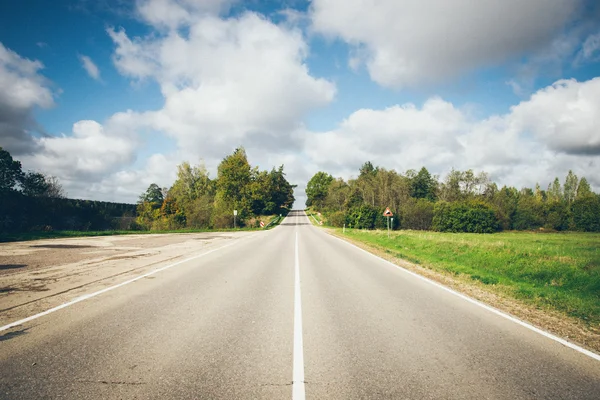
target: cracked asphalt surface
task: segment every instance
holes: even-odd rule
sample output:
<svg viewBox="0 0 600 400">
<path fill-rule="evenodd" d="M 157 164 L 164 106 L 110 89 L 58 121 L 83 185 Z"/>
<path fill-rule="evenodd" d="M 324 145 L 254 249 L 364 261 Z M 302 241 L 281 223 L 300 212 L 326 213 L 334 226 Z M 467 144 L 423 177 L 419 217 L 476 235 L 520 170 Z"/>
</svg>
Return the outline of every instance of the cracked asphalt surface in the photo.
<svg viewBox="0 0 600 400">
<path fill-rule="evenodd" d="M 412 276 L 312 226 L 302 211 L 292 212 L 279 228 L 247 235 L 233 245 L 0 333 L 0 398 L 13 399 L 288 399 L 292 397 L 294 269 L 295 238 L 298 233 L 302 301 L 306 399 L 599 399 L 600 387 L 600 362 L 561 345 Z"/>
</svg>

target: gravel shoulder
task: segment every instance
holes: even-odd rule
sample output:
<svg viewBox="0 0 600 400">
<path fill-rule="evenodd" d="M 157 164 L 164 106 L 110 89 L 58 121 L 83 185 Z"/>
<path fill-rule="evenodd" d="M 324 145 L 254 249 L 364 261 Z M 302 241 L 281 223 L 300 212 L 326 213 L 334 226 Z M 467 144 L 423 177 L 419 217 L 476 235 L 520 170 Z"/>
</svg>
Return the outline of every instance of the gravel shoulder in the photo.
<svg viewBox="0 0 600 400">
<path fill-rule="evenodd" d="M 111 236 L 58 239 L 50 239 L 0 244 L 0 325 L 4 325 L 51 308 L 78 297 L 113 285 L 152 270 L 227 244 L 232 241 L 241 239 L 257 232 L 210 232 L 204 233 Z"/>
</svg>

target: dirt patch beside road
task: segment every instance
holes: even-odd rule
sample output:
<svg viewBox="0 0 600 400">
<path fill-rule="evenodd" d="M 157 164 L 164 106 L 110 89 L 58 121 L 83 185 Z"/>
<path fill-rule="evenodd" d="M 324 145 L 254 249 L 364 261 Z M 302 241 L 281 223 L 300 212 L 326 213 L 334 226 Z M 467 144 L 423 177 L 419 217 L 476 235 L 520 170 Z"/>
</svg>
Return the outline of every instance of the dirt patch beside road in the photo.
<svg viewBox="0 0 600 400">
<path fill-rule="evenodd" d="M 235 232 L 226 234 L 220 233 L 200 233 L 112 236 L 41 240 L 0 244 L 0 326 L 48 309 L 80 296 L 126 280 L 163 265 L 200 254 L 208 250 L 224 245 L 229 241 L 240 239 L 253 234 L 252 232 Z"/>
</svg>

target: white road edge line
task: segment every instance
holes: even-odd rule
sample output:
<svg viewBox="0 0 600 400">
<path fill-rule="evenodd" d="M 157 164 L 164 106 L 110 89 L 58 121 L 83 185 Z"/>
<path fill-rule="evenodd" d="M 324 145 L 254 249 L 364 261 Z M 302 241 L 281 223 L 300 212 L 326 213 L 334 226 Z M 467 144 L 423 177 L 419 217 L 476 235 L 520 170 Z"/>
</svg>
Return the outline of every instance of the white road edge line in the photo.
<svg viewBox="0 0 600 400">
<path fill-rule="evenodd" d="M 303 346 L 303 339 L 301 297 L 299 266 L 298 233 L 296 230 L 295 243 L 295 267 L 294 312 L 294 335 L 293 358 L 293 382 L 292 400 L 305 400 L 305 394 L 304 369 Z"/>
<path fill-rule="evenodd" d="M 380 257 L 372 253 L 338 237 L 330 234 L 330 236 L 346 244 L 356 248 L 404 272 L 429 283 L 437 287 L 463 299 L 473 304 L 483 308 L 499 316 L 509 320 L 528 329 L 570 348 L 594 359 L 600 362 L 600 355 L 577 345 L 546 331 L 532 325 L 506 313 L 472 298 L 445 286 L 441 284 L 402 267 Z"/>
<path fill-rule="evenodd" d="M 129 284 L 139 280 L 187 262 L 204 256 L 233 245 L 237 244 L 237 240 L 233 242 L 206 252 L 193 257 L 188 258 L 166 266 L 158 268 L 149 272 L 107 288 L 88 294 L 79 297 L 66 303 L 20 320 L 16 321 L 0 327 L 0 332 L 7 330 L 52 313 L 80 302 Z M 239 240 L 244 240 L 250 236 L 248 236 Z"/>
</svg>

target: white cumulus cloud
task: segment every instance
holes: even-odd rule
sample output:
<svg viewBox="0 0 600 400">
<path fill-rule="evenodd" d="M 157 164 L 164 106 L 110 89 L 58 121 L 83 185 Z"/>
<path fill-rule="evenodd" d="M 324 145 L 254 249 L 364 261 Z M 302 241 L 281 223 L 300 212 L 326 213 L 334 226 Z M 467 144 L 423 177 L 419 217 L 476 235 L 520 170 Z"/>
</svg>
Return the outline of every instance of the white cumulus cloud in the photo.
<svg viewBox="0 0 600 400">
<path fill-rule="evenodd" d="M 571 154 L 593 155 L 600 156 L 600 77 L 584 82 L 578 82 L 574 80 L 561 80 L 548 87 L 542 89 L 537 92 L 528 100 L 512 108 L 511 115 L 511 122 L 522 132 L 532 134 L 550 148 L 556 151 Z"/>
<path fill-rule="evenodd" d="M 27 168 L 41 171 L 58 177 L 71 197 L 89 198 L 94 184 L 103 180 L 106 176 L 129 166 L 135 159 L 135 155 L 138 144 L 135 136 L 129 136 L 123 132 L 119 113 L 103 125 L 95 121 L 89 120 L 78 121 L 73 126 L 72 134 L 62 136 L 34 138 L 37 146 L 36 153 L 24 155 L 19 158 Z"/>
<path fill-rule="evenodd" d="M 372 79 L 382 85 L 400 87 L 432 82 L 461 74 L 482 66 L 488 66 L 551 45 L 553 40 L 581 10 L 584 0 L 483 0 L 479 1 L 465 0 L 448 1 L 444 0 L 385 0 L 375 1 L 353 0 L 313 0 L 310 11 L 313 29 L 328 36 L 337 37 L 352 45 L 365 50 L 360 52 Z M 357 66 L 357 61 L 353 56 L 352 65 Z"/>
<path fill-rule="evenodd" d="M 160 85 L 165 101 L 163 109 L 142 113 L 138 118 L 151 128 L 164 132 L 175 139 L 181 149 L 196 152 L 222 154 L 241 144 L 251 147 L 256 146 L 269 150 L 294 146 L 297 141 L 294 133 L 301 125 L 302 119 L 310 110 L 327 105 L 335 96 L 335 85 L 327 80 L 313 77 L 304 61 L 308 53 L 308 47 L 301 32 L 293 28 L 277 25 L 254 13 L 246 13 L 239 17 L 224 19 L 202 14 L 191 24 L 187 36 L 174 30 L 160 37 L 129 38 L 124 31 L 108 30 L 116 45 L 114 61 L 120 72 L 135 79 L 154 79 Z"/>
</svg>

